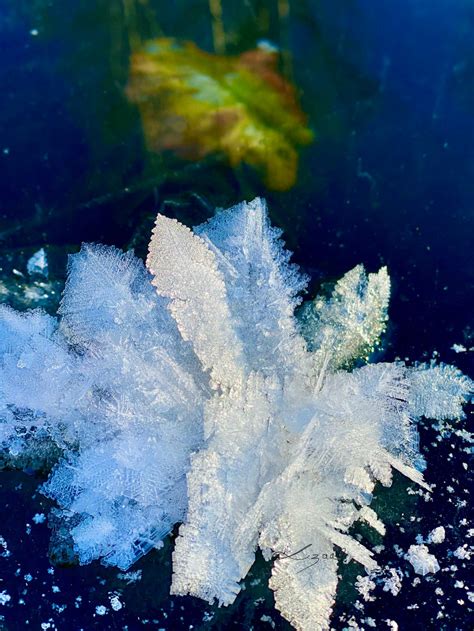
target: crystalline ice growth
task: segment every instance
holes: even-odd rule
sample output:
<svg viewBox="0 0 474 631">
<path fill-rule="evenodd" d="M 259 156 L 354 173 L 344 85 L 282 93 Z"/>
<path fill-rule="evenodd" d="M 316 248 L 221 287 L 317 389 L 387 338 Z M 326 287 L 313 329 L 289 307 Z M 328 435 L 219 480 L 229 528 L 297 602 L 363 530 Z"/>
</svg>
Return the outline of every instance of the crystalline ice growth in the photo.
<svg viewBox="0 0 474 631">
<path fill-rule="evenodd" d="M 330 300 L 318 296 L 314 301 L 305 304 L 301 314 L 302 332 L 308 343 L 308 347 L 313 353 L 314 359 L 318 365 L 336 368 L 349 365 L 354 360 L 360 358 L 367 359 L 383 332 L 388 318 L 387 313 L 390 294 L 390 280 L 385 266 L 376 274 L 366 274 L 362 265 L 358 265 L 337 282 Z"/>
<path fill-rule="evenodd" d="M 368 507 L 376 481 L 390 485 L 392 467 L 424 486 L 414 420 L 434 410 L 455 417 L 472 384 L 450 367 L 420 366 L 413 370 L 401 364 L 379 364 L 348 372 L 340 371 L 357 358 L 366 358 L 384 329 L 390 284 L 385 268 L 367 277 L 360 265 L 339 281 L 329 301 L 318 300 L 304 310 L 302 335 L 293 314 L 305 281 L 289 263 L 278 234 L 269 224 L 264 202 L 257 200 L 222 212 L 192 233 L 173 220 L 158 216 L 147 262 L 159 294 L 170 299 L 170 309 L 184 338 L 190 341 L 204 368 L 210 372 L 216 394 L 205 403 L 205 447 L 192 456 L 188 482 L 189 509 L 175 546 L 172 593 L 188 593 L 223 604 L 233 603 L 259 544 L 267 558 L 276 557 L 271 583 L 278 609 L 297 629 L 327 629 L 337 583 L 336 546 L 371 570 L 377 566 L 372 553 L 346 534 L 350 525 L 361 517 L 383 533 L 383 525 Z M 436 375 L 436 386 L 426 384 Z"/>
<path fill-rule="evenodd" d="M 24 316 L 7 309 L 2 310 L 2 326 L 5 332 L 1 363 L 2 383 L 0 400 L 4 423 L 0 426 L 5 439 L 27 426 L 31 435 L 32 418 L 36 435 L 41 431 L 64 453 L 44 487 L 44 492 L 57 500 L 70 524 L 76 553 L 83 564 L 101 556 L 104 562 L 126 568 L 151 547 L 160 543 L 176 522 L 183 519 L 187 503 L 185 481 L 190 451 L 198 447 L 202 439 L 202 401 L 208 389 L 205 378 L 190 348 L 182 340 L 165 306 L 165 301 L 156 295 L 142 263 L 131 254 L 100 246 L 83 246 L 80 253 L 71 257 L 68 280 L 60 310 L 60 323 L 38 311 Z M 18 448 L 19 439 L 6 441 L 10 451 Z"/>
<path fill-rule="evenodd" d="M 332 295 L 301 307 L 301 322 L 294 317 L 307 281 L 289 261 L 278 231 L 270 226 L 264 201 L 258 199 L 221 212 L 193 231 L 174 220 L 158 215 L 147 262 L 150 275 L 134 256 L 109 247 L 87 245 L 72 258 L 58 321 L 38 311 L 23 315 L 6 308 L 0 311 L 0 436 L 10 462 L 22 454 L 62 454 L 43 490 L 59 504 L 63 530 L 68 530 L 81 563 L 96 559 L 125 569 L 166 535 L 175 523 L 182 522 L 174 553 L 173 594 L 190 594 L 221 604 L 232 604 L 260 546 L 265 558 L 274 560 L 270 586 L 275 592 L 276 607 L 297 629 L 308 631 L 328 628 L 337 585 L 336 548 L 374 572 L 378 566 L 374 554 L 347 533 L 359 518 L 383 534 L 384 525 L 369 505 L 377 481 L 390 486 L 393 468 L 427 489 L 422 473 L 425 464 L 418 450 L 417 418 L 427 415 L 440 420 L 459 417 L 473 383 L 452 366 L 419 364 L 412 368 L 402 363 L 364 364 L 385 328 L 390 285 L 386 268 L 369 275 L 359 265 L 337 282 Z"/>
<path fill-rule="evenodd" d="M 422 544 L 417 545 L 411 545 L 405 557 L 410 562 L 413 567 L 415 572 L 424 576 L 430 573 L 435 573 L 439 571 L 440 567 L 436 558 L 433 554 L 430 554 L 427 546 Z"/>
</svg>

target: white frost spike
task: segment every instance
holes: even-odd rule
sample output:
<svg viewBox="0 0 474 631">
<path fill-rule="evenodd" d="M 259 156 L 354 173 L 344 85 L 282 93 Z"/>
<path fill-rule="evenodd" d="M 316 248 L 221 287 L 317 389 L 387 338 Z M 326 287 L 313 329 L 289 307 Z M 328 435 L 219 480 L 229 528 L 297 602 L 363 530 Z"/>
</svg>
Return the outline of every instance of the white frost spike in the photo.
<svg viewBox="0 0 474 631">
<path fill-rule="evenodd" d="M 327 365 L 333 369 L 344 367 L 358 358 L 368 359 L 386 326 L 388 304 L 390 295 L 390 281 L 386 267 L 381 268 L 378 273 L 366 275 L 363 265 L 358 265 L 346 274 L 336 284 L 329 300 L 319 296 L 312 302 L 305 305 L 301 316 L 303 334 L 308 342 L 310 349 L 314 351 L 314 360 L 318 371 Z"/>
<path fill-rule="evenodd" d="M 385 525 L 379 519 L 377 515 L 374 510 L 367 506 L 363 506 L 359 513 L 360 518 L 376 530 L 383 536 L 386 532 Z"/>
<path fill-rule="evenodd" d="M 349 535 L 351 526 L 361 518 L 383 535 L 384 526 L 369 506 L 378 481 L 389 487 L 394 469 L 428 489 L 421 472 L 426 466 L 419 452 L 416 422 L 422 415 L 439 419 L 458 418 L 472 391 L 472 382 L 452 366 L 378 363 L 352 369 L 368 357 L 385 326 L 390 283 L 385 269 L 369 275 L 358 265 L 337 283 L 331 296 L 301 308 L 301 329 L 294 316 L 305 280 L 290 263 L 278 231 L 270 226 L 264 201 L 255 200 L 221 212 L 193 232 L 176 221 L 158 215 L 147 263 L 153 278 L 135 256 L 106 246 L 86 245 L 70 261 L 59 321 L 38 311 L 25 315 L 0 307 L 0 438 L 3 462 L 20 466 L 58 461 L 42 490 L 56 501 L 60 532 L 67 531 L 81 564 L 95 559 L 125 569 L 161 542 L 176 523 L 181 523 L 173 558 L 173 593 L 193 595 L 225 605 L 233 602 L 260 546 L 265 559 L 274 561 L 270 583 L 280 613 L 300 631 L 328 630 L 337 587 L 336 548 L 373 572 L 378 567 L 372 552 Z M 425 546 L 411 546 L 407 558 L 422 572 L 437 571 L 437 562 Z M 394 575 L 390 588 L 394 594 L 400 590 L 400 577 Z"/>
<path fill-rule="evenodd" d="M 205 369 L 210 370 L 214 382 L 218 385 L 230 386 L 240 380 L 241 353 L 241 345 L 231 325 L 226 289 L 223 278 L 217 267 L 215 256 L 209 249 L 202 239 L 192 233 L 189 229 L 178 222 L 158 214 L 150 243 L 147 266 L 154 277 L 152 281 L 160 294 L 171 300 L 170 309 L 184 340 L 190 340 L 197 355 L 202 362 Z"/>
<path fill-rule="evenodd" d="M 431 419 L 442 420 L 464 418 L 462 405 L 473 393 L 473 382 L 463 374 L 460 370 L 453 366 L 441 364 L 441 365 L 420 364 L 416 369 L 412 369 L 410 375 L 410 413 L 416 417 L 424 416 Z"/>
<path fill-rule="evenodd" d="M 249 203 L 242 203 L 230 209 L 219 212 L 214 218 L 195 228 L 195 232 L 206 239 L 215 254 L 218 266 L 224 277 L 232 320 L 240 339 L 245 341 L 244 348 L 246 362 L 249 368 L 268 373 L 302 369 L 305 358 L 303 341 L 297 332 L 297 325 L 294 315 L 295 308 L 301 301 L 300 292 L 306 288 L 307 278 L 301 275 L 295 265 L 288 264 L 290 256 L 280 239 L 281 232 L 270 225 L 265 201 L 258 198 Z"/>
</svg>

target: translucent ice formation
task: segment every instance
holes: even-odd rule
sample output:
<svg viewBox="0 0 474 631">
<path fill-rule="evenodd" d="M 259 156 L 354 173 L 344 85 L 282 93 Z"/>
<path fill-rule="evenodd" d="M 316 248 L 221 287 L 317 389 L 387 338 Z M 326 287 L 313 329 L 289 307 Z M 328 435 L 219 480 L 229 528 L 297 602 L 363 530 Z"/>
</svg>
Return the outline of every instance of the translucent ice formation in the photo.
<svg viewBox="0 0 474 631">
<path fill-rule="evenodd" d="M 264 201 L 257 199 L 222 212 L 193 231 L 159 214 L 152 237 L 146 270 L 138 260 L 113 248 L 87 245 L 72 258 L 58 321 L 38 311 L 23 315 L 4 307 L 0 312 L 0 432 L 7 460 L 38 465 L 59 454 L 60 458 L 43 490 L 62 508 L 62 519 L 82 564 L 96 558 L 125 570 L 151 547 L 157 547 L 176 522 L 182 522 L 174 551 L 172 593 L 193 595 L 225 605 L 233 602 L 260 546 L 265 558 L 274 560 L 271 581 L 277 608 L 299 630 L 327 629 L 337 586 L 336 547 L 372 571 L 378 566 L 371 551 L 347 534 L 351 525 L 360 518 L 383 535 L 385 526 L 369 506 L 376 481 L 390 486 L 393 468 L 425 488 L 415 422 L 421 416 L 442 419 L 459 417 L 473 384 L 453 366 L 379 364 L 353 368 L 356 359 L 367 359 L 385 326 L 390 285 L 386 269 L 367 275 L 360 265 L 341 278 L 330 299 L 319 298 L 303 308 L 301 324 L 293 316 L 307 281 L 290 262 L 277 230 L 270 226 Z"/>
<path fill-rule="evenodd" d="M 27 263 L 27 270 L 29 275 L 37 274 L 41 276 L 48 277 L 48 261 L 46 253 L 43 247 L 30 257 Z"/>
<path fill-rule="evenodd" d="M 435 573 L 439 571 L 440 567 L 436 558 L 433 554 L 430 554 L 427 546 L 423 544 L 419 544 L 417 545 L 411 545 L 406 555 L 406 559 L 410 562 L 413 567 L 415 572 L 424 576 L 430 573 Z"/>
</svg>

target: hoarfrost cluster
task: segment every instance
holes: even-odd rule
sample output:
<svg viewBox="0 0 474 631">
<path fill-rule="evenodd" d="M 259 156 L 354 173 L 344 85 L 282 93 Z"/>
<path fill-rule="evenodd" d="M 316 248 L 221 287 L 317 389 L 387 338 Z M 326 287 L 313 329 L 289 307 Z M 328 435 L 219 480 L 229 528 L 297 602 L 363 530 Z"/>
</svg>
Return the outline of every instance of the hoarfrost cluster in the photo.
<svg viewBox="0 0 474 631">
<path fill-rule="evenodd" d="M 193 231 L 174 220 L 158 215 L 146 267 L 131 253 L 100 245 L 86 245 L 70 259 L 67 282 L 57 319 L 38 310 L 21 314 L 3 306 L 0 311 L 0 434 L 4 465 L 54 467 L 41 491 L 58 502 L 57 514 L 81 564 L 97 559 L 126 571 L 139 557 L 160 544 L 176 523 L 181 523 L 173 556 L 172 594 L 191 594 L 226 606 L 234 601 L 259 548 L 274 563 L 270 581 L 278 610 L 299 630 L 327 629 L 337 586 L 337 548 L 372 572 L 378 567 L 372 552 L 348 534 L 351 525 L 361 519 L 383 534 L 384 526 L 370 505 L 376 482 L 390 486 L 393 468 L 426 489 L 415 421 L 422 416 L 438 419 L 458 419 L 473 384 L 454 367 L 444 365 L 362 364 L 368 358 L 386 324 L 390 285 L 386 268 L 369 275 L 359 265 L 338 281 L 331 296 L 306 303 L 294 317 L 307 281 L 290 262 L 277 230 L 270 226 L 264 201 L 258 199 L 221 212 Z"/>
</svg>

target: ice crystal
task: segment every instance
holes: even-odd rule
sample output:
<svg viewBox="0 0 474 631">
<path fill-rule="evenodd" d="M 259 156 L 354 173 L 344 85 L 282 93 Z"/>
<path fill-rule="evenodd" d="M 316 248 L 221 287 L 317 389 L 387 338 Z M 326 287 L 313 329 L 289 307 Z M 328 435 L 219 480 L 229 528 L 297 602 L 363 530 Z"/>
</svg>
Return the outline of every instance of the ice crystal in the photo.
<svg viewBox="0 0 474 631">
<path fill-rule="evenodd" d="M 31 256 L 27 262 L 27 268 L 28 274 L 32 275 L 36 274 L 41 276 L 48 277 L 48 261 L 46 253 L 43 247 Z"/>
<path fill-rule="evenodd" d="M 369 275 L 359 265 L 337 282 L 332 295 L 302 307 L 299 322 L 294 315 L 307 281 L 289 261 L 278 231 L 270 226 L 264 201 L 258 199 L 221 212 L 192 231 L 175 220 L 158 215 L 145 268 L 132 254 L 102 246 L 86 245 L 70 259 L 68 280 L 57 320 L 37 310 L 23 315 L 5 307 L 0 310 L 0 435 L 7 463 L 39 466 L 60 457 L 42 491 L 58 502 L 61 528 L 69 534 L 81 564 L 97 559 L 125 570 L 152 547 L 157 547 L 176 522 L 181 524 L 173 556 L 172 594 L 191 594 L 226 606 L 233 602 L 259 548 L 274 563 L 270 583 L 278 610 L 299 630 L 327 629 L 337 586 L 337 548 L 372 572 L 378 568 L 373 553 L 349 535 L 350 526 L 362 519 L 383 535 L 386 528 L 369 505 L 377 481 L 390 486 L 393 468 L 425 488 L 416 424 L 420 416 L 442 419 L 459 417 L 473 384 L 452 366 L 419 364 L 411 368 L 400 362 L 363 365 L 385 327 L 390 284 L 386 268 Z"/>
<path fill-rule="evenodd" d="M 430 554 L 427 546 L 423 544 L 419 544 L 417 545 L 411 545 L 406 555 L 406 559 L 410 562 L 413 567 L 415 572 L 424 576 L 430 573 L 435 573 L 439 571 L 440 567 L 436 558 L 433 554 Z"/>
</svg>

